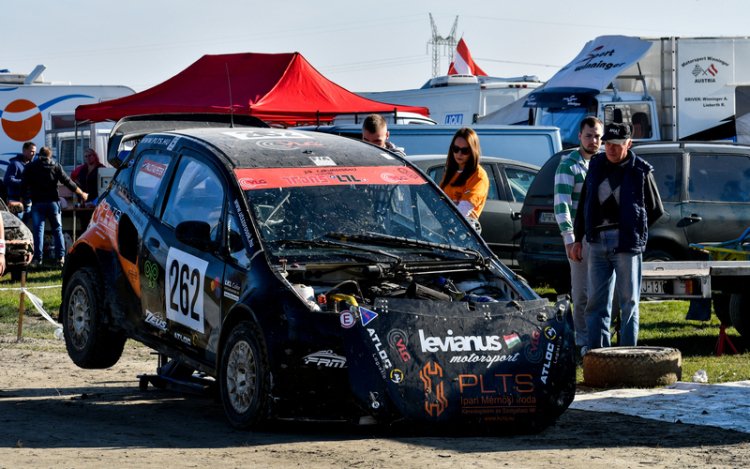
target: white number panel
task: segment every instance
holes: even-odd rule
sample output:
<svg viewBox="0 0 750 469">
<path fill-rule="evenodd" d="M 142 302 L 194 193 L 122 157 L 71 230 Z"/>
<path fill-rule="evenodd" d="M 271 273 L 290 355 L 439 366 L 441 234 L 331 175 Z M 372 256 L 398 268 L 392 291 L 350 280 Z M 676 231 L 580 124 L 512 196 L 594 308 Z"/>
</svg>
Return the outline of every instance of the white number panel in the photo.
<svg viewBox="0 0 750 469">
<path fill-rule="evenodd" d="M 184 325 L 200 333 L 204 333 L 204 305 L 203 284 L 208 265 L 206 261 L 174 248 L 170 248 L 168 255 L 166 269 L 166 306 L 168 319 Z"/>
</svg>

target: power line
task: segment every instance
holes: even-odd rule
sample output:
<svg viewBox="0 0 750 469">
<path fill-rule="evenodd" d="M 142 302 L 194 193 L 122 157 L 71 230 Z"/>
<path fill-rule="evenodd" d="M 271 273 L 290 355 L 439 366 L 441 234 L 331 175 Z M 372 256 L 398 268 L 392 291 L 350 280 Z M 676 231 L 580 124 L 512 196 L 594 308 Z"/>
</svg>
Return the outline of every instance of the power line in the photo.
<svg viewBox="0 0 750 469">
<path fill-rule="evenodd" d="M 500 60 L 494 59 L 478 58 L 475 60 L 482 61 L 487 61 L 504 63 L 517 64 L 537 66 L 547 67 L 562 68 L 562 65 L 541 64 L 533 63 L 520 62 Z"/>
</svg>

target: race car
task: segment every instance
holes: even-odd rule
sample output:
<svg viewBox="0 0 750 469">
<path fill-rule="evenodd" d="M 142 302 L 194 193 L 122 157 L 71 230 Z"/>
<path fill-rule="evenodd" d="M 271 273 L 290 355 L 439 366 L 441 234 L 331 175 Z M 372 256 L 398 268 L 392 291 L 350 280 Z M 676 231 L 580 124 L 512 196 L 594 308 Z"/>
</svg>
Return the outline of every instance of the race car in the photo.
<svg viewBox="0 0 750 469">
<path fill-rule="evenodd" d="M 309 419 L 388 424 L 406 419 L 431 424 L 479 423 L 501 429 L 541 429 L 553 422 L 571 404 L 576 390 L 572 319 L 567 299 L 553 305 L 538 296 L 523 280 L 503 266 L 464 217 L 431 179 L 404 159 L 380 147 L 338 136 L 287 129 L 273 129 L 249 116 L 166 116 L 126 117 L 113 128 L 108 161 L 118 169 L 108 190 L 102 194 L 88 229 L 72 247 L 63 270 L 63 298 L 60 312 L 68 354 L 80 368 L 107 368 L 119 361 L 126 338 L 136 339 L 171 359 L 160 371 L 179 369 L 183 378 L 197 372 L 215 380 L 227 418 L 236 428 L 260 428 L 270 419 Z"/>
</svg>

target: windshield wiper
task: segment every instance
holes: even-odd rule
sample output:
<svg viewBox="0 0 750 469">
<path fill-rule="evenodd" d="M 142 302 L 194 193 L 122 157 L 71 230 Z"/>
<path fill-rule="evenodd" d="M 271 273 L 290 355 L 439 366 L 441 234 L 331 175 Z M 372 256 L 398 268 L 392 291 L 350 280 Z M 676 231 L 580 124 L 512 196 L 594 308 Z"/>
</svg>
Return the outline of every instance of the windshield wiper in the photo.
<svg viewBox="0 0 750 469">
<path fill-rule="evenodd" d="M 353 249 L 365 252 L 382 255 L 396 260 L 396 265 L 399 265 L 403 263 L 402 258 L 398 256 L 379 249 L 376 249 L 353 245 L 342 242 L 338 242 L 319 239 L 310 240 L 294 239 L 283 239 L 275 241 L 275 242 L 282 245 L 293 244 L 307 246 L 340 247 L 339 248 Z"/>
<path fill-rule="evenodd" d="M 408 238 L 394 236 L 375 233 L 359 234 L 349 234 L 332 232 L 325 235 L 326 238 L 349 240 L 361 242 L 366 241 L 382 242 L 386 244 L 393 245 L 417 247 L 424 247 L 434 249 L 442 249 L 447 251 L 458 252 L 472 255 L 483 264 L 487 261 L 482 254 L 474 249 L 448 245 L 440 243 L 436 243 Z"/>
</svg>

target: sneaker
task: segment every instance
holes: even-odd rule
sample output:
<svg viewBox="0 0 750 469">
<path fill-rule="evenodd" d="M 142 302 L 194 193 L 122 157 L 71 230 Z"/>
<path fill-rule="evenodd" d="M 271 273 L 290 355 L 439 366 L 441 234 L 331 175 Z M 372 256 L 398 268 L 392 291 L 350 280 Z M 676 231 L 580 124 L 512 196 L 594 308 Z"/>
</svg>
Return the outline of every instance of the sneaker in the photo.
<svg viewBox="0 0 750 469">
<path fill-rule="evenodd" d="M 41 267 L 42 265 L 42 261 L 39 259 L 33 259 L 31 263 L 30 264 L 31 267 Z"/>
<path fill-rule="evenodd" d="M 58 267 L 62 268 L 64 265 L 65 259 L 63 256 L 56 261 L 57 268 Z"/>
</svg>

